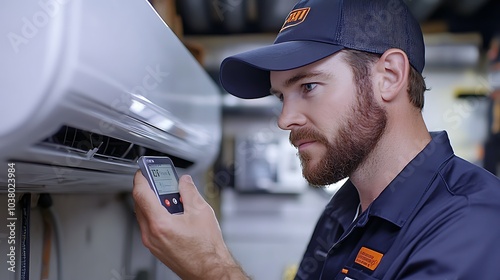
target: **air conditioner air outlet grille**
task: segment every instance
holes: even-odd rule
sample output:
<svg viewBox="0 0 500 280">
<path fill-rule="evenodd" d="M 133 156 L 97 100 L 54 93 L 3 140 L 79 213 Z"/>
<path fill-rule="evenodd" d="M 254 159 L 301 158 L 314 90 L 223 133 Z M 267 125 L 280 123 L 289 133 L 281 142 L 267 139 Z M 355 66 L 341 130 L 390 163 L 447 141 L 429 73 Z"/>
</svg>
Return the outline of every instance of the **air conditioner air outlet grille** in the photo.
<svg viewBox="0 0 500 280">
<path fill-rule="evenodd" d="M 106 161 L 129 163 L 135 164 L 137 159 L 141 156 L 166 156 L 170 157 L 176 166 L 180 168 L 188 168 L 194 164 L 194 162 L 184 159 L 162 152 L 119 139 L 96 133 L 68 126 L 62 126 L 56 133 L 40 142 L 40 145 L 53 149 L 67 152 L 85 157 L 90 160 L 94 158 Z"/>
</svg>

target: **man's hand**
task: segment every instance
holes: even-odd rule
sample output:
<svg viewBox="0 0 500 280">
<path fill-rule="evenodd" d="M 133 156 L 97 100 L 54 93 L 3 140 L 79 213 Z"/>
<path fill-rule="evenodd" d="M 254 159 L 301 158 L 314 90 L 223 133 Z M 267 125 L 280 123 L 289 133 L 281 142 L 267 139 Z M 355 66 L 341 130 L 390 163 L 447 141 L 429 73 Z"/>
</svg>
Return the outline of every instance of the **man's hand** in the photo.
<svg viewBox="0 0 500 280">
<path fill-rule="evenodd" d="M 162 262 L 183 279 L 248 279 L 232 257 L 223 240 L 221 231 L 213 210 L 199 193 L 190 176 L 186 175 L 182 176 L 179 181 L 179 189 L 184 208 L 184 213 L 179 215 L 172 215 L 161 205 L 139 170 L 135 175 L 133 193 L 136 215 L 140 226 L 143 244 Z"/>
</svg>

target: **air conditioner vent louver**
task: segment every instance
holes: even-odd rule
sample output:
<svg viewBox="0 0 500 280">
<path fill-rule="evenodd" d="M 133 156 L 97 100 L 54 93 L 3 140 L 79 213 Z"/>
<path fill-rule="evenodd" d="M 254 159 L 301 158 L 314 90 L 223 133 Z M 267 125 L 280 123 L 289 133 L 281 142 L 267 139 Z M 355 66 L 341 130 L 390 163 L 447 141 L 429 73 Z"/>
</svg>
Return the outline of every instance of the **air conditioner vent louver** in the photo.
<svg viewBox="0 0 500 280">
<path fill-rule="evenodd" d="M 165 153 L 134 144 L 126 141 L 103 135 L 68 126 L 63 126 L 56 133 L 40 142 L 39 144 L 46 147 L 80 155 L 89 159 L 96 158 L 107 161 L 119 161 L 125 163 L 131 163 L 135 164 L 136 160 L 141 156 L 166 156 L 170 157 L 176 166 L 180 168 L 187 168 L 194 164 L 193 162 Z"/>
</svg>

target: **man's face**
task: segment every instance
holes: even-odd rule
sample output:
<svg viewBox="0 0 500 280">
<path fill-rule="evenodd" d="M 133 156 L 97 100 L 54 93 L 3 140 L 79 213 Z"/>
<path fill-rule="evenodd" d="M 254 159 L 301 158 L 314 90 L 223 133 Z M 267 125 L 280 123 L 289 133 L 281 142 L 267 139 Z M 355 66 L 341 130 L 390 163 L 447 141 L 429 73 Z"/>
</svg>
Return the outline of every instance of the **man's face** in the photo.
<svg viewBox="0 0 500 280">
<path fill-rule="evenodd" d="M 290 131 L 290 141 L 298 150 L 303 170 L 303 175 L 311 185 L 321 186 L 331 184 L 349 176 L 356 171 L 374 148 L 385 129 L 387 121 L 386 111 L 378 105 L 374 98 L 370 78 L 366 77 L 355 84 L 351 68 L 342 57 L 346 54 L 340 53 L 306 66 L 288 71 L 271 72 L 272 92 L 283 100 L 282 112 L 278 121 L 280 128 Z"/>
</svg>

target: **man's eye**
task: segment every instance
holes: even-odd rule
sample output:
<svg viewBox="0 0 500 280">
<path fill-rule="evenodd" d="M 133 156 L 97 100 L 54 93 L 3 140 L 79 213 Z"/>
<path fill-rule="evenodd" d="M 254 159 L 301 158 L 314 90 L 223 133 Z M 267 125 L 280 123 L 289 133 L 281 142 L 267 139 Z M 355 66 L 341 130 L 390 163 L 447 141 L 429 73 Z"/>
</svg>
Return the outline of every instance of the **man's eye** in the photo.
<svg viewBox="0 0 500 280">
<path fill-rule="evenodd" d="M 314 89 L 317 85 L 318 84 L 312 83 L 306 83 L 308 84 L 304 84 L 303 86 L 306 91 L 310 91 Z"/>
</svg>

